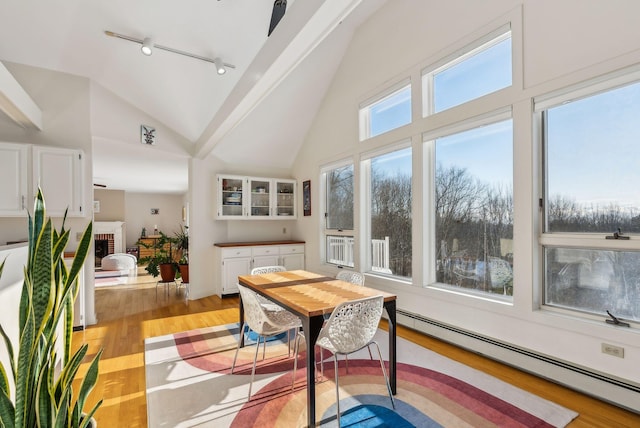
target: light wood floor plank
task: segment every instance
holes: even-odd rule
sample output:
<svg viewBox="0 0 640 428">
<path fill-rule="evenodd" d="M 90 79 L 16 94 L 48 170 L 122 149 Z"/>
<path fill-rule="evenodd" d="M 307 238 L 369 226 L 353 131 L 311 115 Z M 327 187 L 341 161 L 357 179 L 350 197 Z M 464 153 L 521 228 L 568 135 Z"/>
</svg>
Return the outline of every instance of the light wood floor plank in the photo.
<svg viewBox="0 0 640 428">
<path fill-rule="evenodd" d="M 154 279 L 141 273 L 133 284 L 101 287 L 96 288 L 96 305 L 98 324 L 73 334 L 74 347 L 86 342 L 89 346 L 89 355 L 79 374 L 83 377 L 89 361 L 99 350 L 103 349 L 98 383 L 90 398 L 92 404 L 101 396 L 104 401 L 96 416 L 99 427 L 147 427 L 144 360 L 144 339 L 192 329 L 237 322 L 238 318 L 238 299 L 234 297 L 221 299 L 214 296 L 186 302 L 182 294 L 177 294 L 172 286 L 167 297 L 159 287 L 157 298 Z M 451 345 L 412 330 L 400 327 L 397 331 L 399 335 L 420 345 L 475 368 L 578 412 L 580 416 L 570 424 L 570 428 L 597 427 L 640 427 L 640 415 L 625 410 Z"/>
</svg>

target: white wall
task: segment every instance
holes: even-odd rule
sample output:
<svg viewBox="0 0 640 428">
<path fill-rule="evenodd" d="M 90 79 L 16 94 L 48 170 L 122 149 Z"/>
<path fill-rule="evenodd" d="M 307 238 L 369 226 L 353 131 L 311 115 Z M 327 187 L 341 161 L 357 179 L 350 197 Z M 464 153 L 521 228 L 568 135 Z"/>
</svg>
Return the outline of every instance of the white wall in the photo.
<svg viewBox="0 0 640 428">
<path fill-rule="evenodd" d="M 91 125 L 90 116 L 90 85 L 88 79 L 71 75 L 13 63 L 3 63 L 43 112 L 43 126 L 41 131 L 23 128 L 10 121 L 0 121 L 0 141 L 15 142 L 29 144 L 70 148 L 83 150 L 85 156 L 84 167 L 85 180 L 84 193 L 86 212 L 90 213 L 92 208 L 93 190 L 91 185 L 92 169 Z M 27 238 L 28 234 L 27 218 L 0 218 L 0 243 L 13 239 Z M 85 304 L 87 325 L 95 323 L 94 297 L 93 257 L 88 257 L 85 263 Z M 71 232 L 71 239 L 65 251 L 74 251 L 77 247 L 76 234 L 84 231 L 91 218 L 90 214 L 83 218 L 67 218 L 66 226 Z M 61 220 L 53 218 L 54 226 L 59 229 Z M 33 212 L 33 200 L 26 206 Z"/>
<path fill-rule="evenodd" d="M 365 142 L 358 142 L 357 110 L 359 103 L 396 82 L 410 76 L 414 87 L 419 87 L 422 69 L 509 20 L 514 22 L 515 60 L 523 65 L 516 64 L 515 89 L 509 92 L 506 104 L 514 104 L 515 164 L 514 197 L 520 205 L 515 218 L 515 271 L 513 304 L 497 303 L 426 288 L 426 275 L 423 271 L 423 233 L 421 208 L 425 202 L 421 190 L 422 165 L 414 160 L 414 278 L 411 284 L 375 277 L 367 277 L 367 284 L 397 293 L 399 308 L 528 349 L 636 383 L 640 383 L 640 370 L 636 369 L 640 356 L 639 333 L 635 330 L 610 327 L 603 322 L 591 322 L 552 314 L 538 309 L 535 300 L 537 283 L 533 260 L 536 243 L 534 221 L 536 186 L 530 178 L 534 170 L 536 152 L 532 135 L 531 97 L 613 70 L 640 62 L 640 28 L 635 19 L 640 13 L 640 3 L 632 0 L 601 2 L 538 0 L 489 0 L 478 2 L 459 0 L 437 1 L 394 0 L 387 3 L 356 32 L 296 160 L 293 174 L 299 181 L 312 180 L 312 216 L 299 218 L 293 234 L 306 242 L 307 265 L 309 269 L 332 274 L 336 269 L 320 263 L 320 228 L 321 223 L 319 181 L 320 165 L 349 157 L 355 162 L 357 175 L 360 152 L 392 144 L 408 133 L 412 136 L 414 155 L 421 156 L 420 134 L 426 121 L 422 119 L 418 101 L 414 99 L 414 123 L 401 130 L 388 133 Z M 625 359 L 620 359 L 602 354 L 600 348 L 603 341 L 625 347 Z M 359 199 L 356 193 L 356 237 L 360 236 L 358 216 L 360 212 Z"/>
<path fill-rule="evenodd" d="M 140 237 L 143 226 L 147 235 L 152 235 L 154 226 L 157 225 L 160 231 L 171 237 L 178 231 L 183 224 L 182 217 L 182 209 L 185 205 L 184 198 L 182 195 L 125 192 L 125 219 L 127 231 L 126 242 L 126 246 L 134 246 Z M 160 213 L 156 215 L 151 214 L 151 208 L 158 208 Z"/>
</svg>

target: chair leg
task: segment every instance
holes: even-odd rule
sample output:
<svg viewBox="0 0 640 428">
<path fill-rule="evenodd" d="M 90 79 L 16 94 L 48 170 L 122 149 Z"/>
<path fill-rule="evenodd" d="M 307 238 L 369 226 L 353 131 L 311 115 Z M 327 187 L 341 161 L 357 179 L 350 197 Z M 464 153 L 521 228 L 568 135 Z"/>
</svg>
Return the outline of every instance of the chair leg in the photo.
<svg viewBox="0 0 640 428">
<path fill-rule="evenodd" d="M 258 351 L 259 351 L 260 335 L 258 335 L 257 342 L 256 351 L 254 355 L 251 378 L 248 396 L 248 401 L 250 401 L 251 397 L 251 392 L 254 379 L 256 366 Z M 262 339 L 266 342 L 266 337 Z"/>
<path fill-rule="evenodd" d="M 373 344 L 375 345 L 377 350 L 383 374 L 391 401 L 393 409 L 395 409 L 395 403 L 390 385 L 389 380 L 384 364 L 380 350 L 379 345 L 375 342 L 371 342 L 368 346 L 369 350 L 370 345 Z"/>
<path fill-rule="evenodd" d="M 233 374 L 234 369 L 236 361 L 244 333 L 244 326 L 245 328 L 244 322 L 241 326 L 239 334 L 238 343 L 235 355 L 233 361 L 231 369 L 231 374 Z"/>
<path fill-rule="evenodd" d="M 338 428 L 342 427 L 341 426 L 340 419 L 340 405 L 339 388 L 338 363 L 337 354 L 334 354 L 334 367 L 335 373 L 336 395 L 336 416 L 338 424 Z"/>
<path fill-rule="evenodd" d="M 297 364 L 299 352 L 299 345 L 300 335 L 296 335 L 295 339 L 294 340 L 294 366 L 292 376 L 292 390 L 294 389 L 295 383 L 295 378 L 297 370 Z"/>
</svg>

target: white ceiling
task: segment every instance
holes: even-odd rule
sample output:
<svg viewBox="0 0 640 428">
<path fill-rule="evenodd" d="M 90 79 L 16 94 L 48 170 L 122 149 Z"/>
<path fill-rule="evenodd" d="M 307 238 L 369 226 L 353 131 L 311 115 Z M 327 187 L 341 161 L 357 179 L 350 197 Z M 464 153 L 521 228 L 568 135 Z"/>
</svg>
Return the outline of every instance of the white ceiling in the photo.
<svg viewBox="0 0 640 428">
<path fill-rule="evenodd" d="M 120 146 L 131 152 L 131 142 L 107 140 L 100 135 L 93 135 L 94 177 L 109 188 L 132 191 L 182 193 L 187 189 L 187 162 L 190 155 L 203 158 L 212 153 L 226 162 L 247 164 L 248 149 L 260 164 L 280 168 L 290 167 L 355 28 L 386 0 L 289 0 L 286 14 L 271 36 L 267 35 L 274 0 L 191 0 L 187 3 L 170 0 L 24 0 L 18 1 L 0 0 L 0 60 L 44 68 L 86 77 L 114 95 L 169 128 L 189 144 L 182 156 L 158 150 L 152 152 L 142 145 L 128 156 L 128 164 L 116 155 Z M 213 64 L 156 49 L 150 57 L 142 55 L 138 44 L 106 36 L 105 29 L 139 39 L 151 37 L 155 43 L 211 58 L 218 57 L 236 67 L 222 76 L 216 75 Z M 127 177 L 126 171 L 135 171 L 143 180 Z"/>
</svg>

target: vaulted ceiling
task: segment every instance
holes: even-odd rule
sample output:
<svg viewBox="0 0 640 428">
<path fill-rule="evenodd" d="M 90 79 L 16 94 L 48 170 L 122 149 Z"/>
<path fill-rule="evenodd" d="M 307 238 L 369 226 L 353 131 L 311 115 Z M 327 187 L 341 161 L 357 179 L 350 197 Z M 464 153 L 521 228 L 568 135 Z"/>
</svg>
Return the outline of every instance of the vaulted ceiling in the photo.
<svg viewBox="0 0 640 428">
<path fill-rule="evenodd" d="M 186 3 L 166 0 L 47 0 L 1 1 L 0 21 L 0 61 L 23 64 L 86 77 L 103 90 L 162 124 L 187 143 L 183 157 L 158 148 L 152 153 L 133 150 L 128 162 L 135 163 L 137 174 L 159 174 L 157 180 L 146 180 L 144 186 L 126 177 L 130 166 L 113 155 L 113 144 L 130 145 L 130 141 L 109 141 L 109 147 L 102 135 L 93 135 L 94 177 L 108 188 L 142 192 L 166 191 L 168 180 L 177 184 L 171 192 L 184 192 L 187 185 L 187 160 L 189 156 L 204 158 L 212 154 L 230 164 L 255 162 L 275 168 L 290 168 L 354 30 L 386 0 L 289 0 L 284 16 L 271 36 L 267 36 L 274 0 L 192 0 Z M 154 43 L 209 58 L 218 57 L 235 67 L 222 76 L 216 75 L 214 64 L 157 49 L 149 56 L 141 55 L 140 44 L 105 35 L 107 30 L 141 40 L 149 36 Z M 164 163 L 171 168 L 157 168 Z"/>
</svg>

